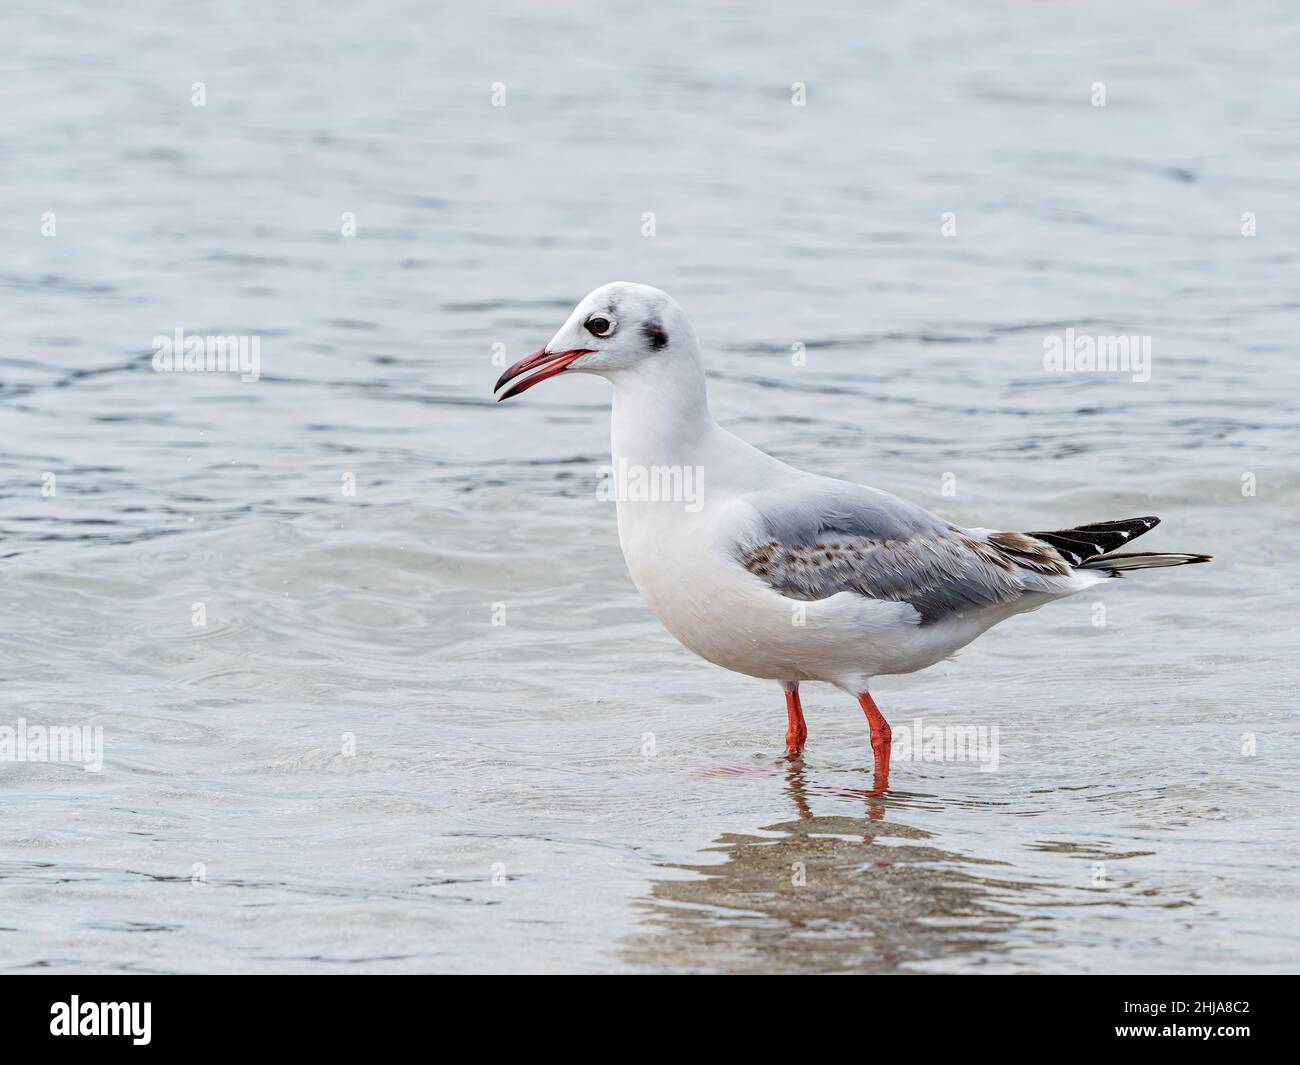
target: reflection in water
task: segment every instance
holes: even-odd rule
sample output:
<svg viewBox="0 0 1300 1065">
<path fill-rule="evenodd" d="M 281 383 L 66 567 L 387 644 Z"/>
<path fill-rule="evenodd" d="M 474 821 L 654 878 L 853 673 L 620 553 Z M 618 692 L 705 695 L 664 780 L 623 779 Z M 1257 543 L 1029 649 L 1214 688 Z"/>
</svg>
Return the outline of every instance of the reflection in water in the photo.
<svg viewBox="0 0 1300 1065">
<path fill-rule="evenodd" d="M 746 972 L 885 972 L 963 952 L 1004 950 L 1007 931 L 1023 919 L 998 902 L 1035 889 L 1030 885 L 982 878 L 969 868 L 982 862 L 928 845 L 933 834 L 889 819 L 889 813 L 911 806 L 908 795 L 807 787 L 802 763 L 788 767 L 786 785 L 797 819 L 764 827 L 767 836 L 724 834 L 708 852 L 725 856 L 721 864 L 666 867 L 703 875 L 655 882 L 647 905 L 652 930 L 632 937 L 625 950 L 629 960 L 658 967 Z M 808 791 L 861 800 L 866 817 L 815 816 Z"/>
</svg>

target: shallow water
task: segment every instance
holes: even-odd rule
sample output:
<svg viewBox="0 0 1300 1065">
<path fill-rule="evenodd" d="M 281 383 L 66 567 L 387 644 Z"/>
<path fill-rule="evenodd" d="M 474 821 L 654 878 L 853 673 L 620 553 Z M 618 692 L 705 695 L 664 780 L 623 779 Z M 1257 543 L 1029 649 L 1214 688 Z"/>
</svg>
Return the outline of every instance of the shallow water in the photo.
<svg viewBox="0 0 1300 1065">
<path fill-rule="evenodd" d="M 176 18 L 57 4 L 5 12 L 3 70 L 0 477 L 3 490 L 2 723 L 102 726 L 104 767 L 0 761 L 0 968 L 23 971 L 1293 971 L 1299 966 L 1295 540 L 1300 116 L 1299 24 L 1285 5 L 1105 5 L 1073 10 L 902 3 L 866 18 L 851 5 L 807 4 L 755 20 L 740 3 L 704 13 L 638 5 L 479 5 L 471 11 L 377 2 L 365 20 L 312 5 L 222 5 Z M 876 697 L 892 722 L 998 728 L 998 770 L 959 761 L 896 761 L 891 794 L 871 798 L 866 723 L 841 692 L 805 687 L 811 741 L 803 766 L 778 763 L 785 723 L 779 690 L 696 661 L 650 619 L 624 573 L 611 506 L 594 498 L 609 426 L 603 381 L 558 380 L 497 408 L 494 344 L 513 358 L 541 346 L 585 291 L 616 277 L 658 284 L 686 305 L 708 350 L 714 414 L 757 445 L 799 466 L 888 488 L 966 524 L 1035 529 L 1153 512 L 1165 521 L 1141 546 L 1215 553 L 1213 565 L 1143 574 L 998 627 L 949 664 L 880 682 Z M 261 379 L 151 371 L 152 337 L 174 331 L 261 336 Z M 1152 337 L 1152 376 L 1045 373 L 1043 339 L 1065 331 Z"/>
</svg>

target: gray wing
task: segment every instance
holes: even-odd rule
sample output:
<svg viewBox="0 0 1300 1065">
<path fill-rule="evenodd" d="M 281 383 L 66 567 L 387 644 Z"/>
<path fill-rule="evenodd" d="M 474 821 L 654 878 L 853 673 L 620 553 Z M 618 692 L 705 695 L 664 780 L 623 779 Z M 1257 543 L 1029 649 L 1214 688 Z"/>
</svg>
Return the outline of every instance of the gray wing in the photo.
<svg viewBox="0 0 1300 1065">
<path fill-rule="evenodd" d="M 841 482 L 831 482 L 810 493 L 791 496 L 772 491 L 747 497 L 758 517 L 754 529 L 736 545 L 736 556 L 743 566 L 782 594 L 793 599 L 820 600 L 848 590 L 873 599 L 910 603 L 925 623 L 967 611 L 1013 602 L 1029 592 L 1063 592 L 1071 588 L 1071 569 L 1051 545 L 1017 533 L 990 533 L 960 528 L 890 494 Z"/>
</svg>

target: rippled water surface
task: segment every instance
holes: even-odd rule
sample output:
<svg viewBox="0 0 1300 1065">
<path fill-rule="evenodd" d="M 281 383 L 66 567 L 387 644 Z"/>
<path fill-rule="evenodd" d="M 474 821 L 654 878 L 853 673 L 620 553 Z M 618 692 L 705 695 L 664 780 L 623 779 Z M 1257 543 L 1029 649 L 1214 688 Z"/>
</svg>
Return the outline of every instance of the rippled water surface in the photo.
<svg viewBox="0 0 1300 1065">
<path fill-rule="evenodd" d="M 755 17 L 753 5 L 479 4 L 469 8 L 380 1 L 366 6 L 265 4 L 9 7 L 0 66 L 0 292 L 1 724 L 102 726 L 105 766 L 0 761 L 0 967 L 12 971 L 1295 971 L 1300 954 L 1295 611 L 1300 205 L 1300 21 L 1288 4 L 1107 4 L 1078 7 L 928 3 L 791 5 Z M 800 466 L 885 487 L 966 524 L 1029 529 L 1151 513 L 1165 520 L 1142 546 L 1214 553 L 1213 565 L 1143 574 L 998 627 L 952 662 L 878 685 L 890 720 L 999 729 L 998 771 L 956 761 L 896 761 L 891 794 L 872 798 L 866 722 L 841 692 L 805 687 L 811 741 L 803 765 L 778 763 L 785 726 L 780 690 L 694 660 L 649 617 L 623 569 L 611 508 L 593 490 L 608 447 L 607 386 L 590 378 L 555 381 L 499 408 L 488 394 L 501 364 L 545 343 L 583 293 L 611 279 L 647 281 L 678 296 L 704 339 L 718 419 L 766 450 Z M 261 337 L 261 379 L 152 372 L 152 337 L 174 331 Z M 1042 340 L 1072 327 L 1080 334 L 1151 336 L 1152 376 L 1045 373 Z"/>
</svg>

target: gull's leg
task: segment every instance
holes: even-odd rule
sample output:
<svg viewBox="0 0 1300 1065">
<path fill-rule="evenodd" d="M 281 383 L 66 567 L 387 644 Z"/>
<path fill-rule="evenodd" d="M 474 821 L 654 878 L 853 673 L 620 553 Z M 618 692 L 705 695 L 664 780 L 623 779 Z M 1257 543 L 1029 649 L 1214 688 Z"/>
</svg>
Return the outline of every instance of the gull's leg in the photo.
<svg viewBox="0 0 1300 1065">
<path fill-rule="evenodd" d="M 874 759 L 874 789 L 882 792 L 888 789 L 888 784 L 892 735 L 890 727 L 868 692 L 863 692 L 858 696 L 859 702 L 869 721 Z"/>
<path fill-rule="evenodd" d="M 807 730 L 801 706 L 797 682 L 784 684 L 788 721 L 788 730 L 786 740 L 786 757 L 791 760 L 798 758 L 803 751 L 807 736 Z"/>
</svg>

